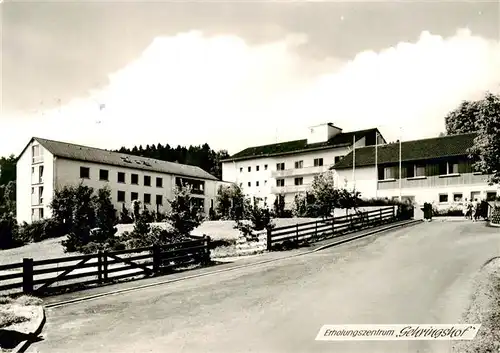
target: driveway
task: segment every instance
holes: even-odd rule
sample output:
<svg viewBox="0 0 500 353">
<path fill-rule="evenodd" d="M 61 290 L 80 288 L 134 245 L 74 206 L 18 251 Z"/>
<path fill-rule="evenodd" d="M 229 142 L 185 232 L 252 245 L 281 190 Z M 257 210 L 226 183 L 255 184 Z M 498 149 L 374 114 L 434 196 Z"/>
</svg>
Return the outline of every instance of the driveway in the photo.
<svg viewBox="0 0 500 353">
<path fill-rule="evenodd" d="M 198 353 L 214 352 L 221 353 L 254 352 L 264 353 L 355 352 L 437 352 L 442 353 L 450 351 L 450 342 L 407 341 L 363 342 L 318 342 L 314 339 L 323 324 L 452 324 L 458 322 L 469 301 L 471 279 L 485 262 L 492 257 L 500 255 L 500 233 L 498 229 L 485 227 L 483 223 L 453 222 L 432 222 L 393 231 L 315 253 L 249 268 L 149 288 L 48 310 L 48 319 L 44 332 L 45 340 L 32 346 L 28 352 L 117 353 L 175 352 Z"/>
</svg>

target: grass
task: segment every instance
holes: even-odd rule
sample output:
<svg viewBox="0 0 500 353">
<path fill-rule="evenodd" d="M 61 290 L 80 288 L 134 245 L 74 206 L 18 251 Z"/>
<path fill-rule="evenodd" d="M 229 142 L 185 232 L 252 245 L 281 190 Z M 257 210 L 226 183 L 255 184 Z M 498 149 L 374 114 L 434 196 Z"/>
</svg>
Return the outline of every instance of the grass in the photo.
<svg viewBox="0 0 500 353">
<path fill-rule="evenodd" d="M 42 300 L 32 296 L 24 295 L 15 299 L 10 297 L 0 297 L 0 328 L 8 327 L 9 326 L 20 323 L 25 322 L 30 320 L 30 318 L 20 314 L 16 312 L 16 308 L 20 307 L 31 306 L 38 306 L 42 304 Z"/>
</svg>

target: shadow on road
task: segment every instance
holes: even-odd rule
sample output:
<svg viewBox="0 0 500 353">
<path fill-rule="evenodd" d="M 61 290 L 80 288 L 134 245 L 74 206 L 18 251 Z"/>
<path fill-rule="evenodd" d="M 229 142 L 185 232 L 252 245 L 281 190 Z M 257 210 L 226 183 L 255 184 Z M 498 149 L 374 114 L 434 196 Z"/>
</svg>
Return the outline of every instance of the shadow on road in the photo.
<svg viewBox="0 0 500 353">
<path fill-rule="evenodd" d="M 8 349 L 12 349 L 16 347 L 16 346 L 23 341 L 28 340 L 31 342 L 38 342 L 43 341 L 43 338 L 39 336 L 35 336 L 30 334 L 27 334 L 12 330 L 0 329 L 0 348 Z"/>
</svg>

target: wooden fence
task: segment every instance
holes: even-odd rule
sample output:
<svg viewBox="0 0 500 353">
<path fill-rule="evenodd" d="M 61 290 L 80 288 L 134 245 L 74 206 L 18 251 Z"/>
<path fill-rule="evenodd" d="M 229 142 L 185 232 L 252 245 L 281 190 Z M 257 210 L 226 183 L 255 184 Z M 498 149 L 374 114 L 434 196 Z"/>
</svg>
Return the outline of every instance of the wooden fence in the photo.
<svg viewBox="0 0 500 353">
<path fill-rule="evenodd" d="M 152 276 L 192 265 L 200 264 L 204 265 L 210 263 L 210 237 L 204 237 L 199 239 L 166 245 L 140 248 L 84 255 L 38 260 L 26 258 L 20 263 L 0 265 L 0 293 L 7 294 L 17 294 L 22 293 L 42 296 L 86 286 L 107 284 L 120 280 Z"/>
<path fill-rule="evenodd" d="M 330 218 L 299 224 L 270 229 L 267 232 L 267 250 L 273 250 L 286 243 L 298 243 L 309 242 L 336 237 L 348 233 L 371 227 L 393 222 L 400 219 L 404 219 L 407 215 L 398 212 L 395 206 L 383 207 L 377 210 L 357 213 L 340 217 Z"/>
</svg>

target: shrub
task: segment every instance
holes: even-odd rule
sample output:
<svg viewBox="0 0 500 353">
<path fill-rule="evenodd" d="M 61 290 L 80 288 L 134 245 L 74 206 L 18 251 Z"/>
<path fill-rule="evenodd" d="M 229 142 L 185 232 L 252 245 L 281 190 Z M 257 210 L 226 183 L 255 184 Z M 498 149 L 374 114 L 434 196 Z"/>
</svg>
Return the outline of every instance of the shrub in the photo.
<svg viewBox="0 0 500 353">
<path fill-rule="evenodd" d="M 195 206 L 191 197 L 190 187 L 181 187 L 183 188 L 176 187 L 173 199 L 168 201 L 170 205 L 170 210 L 165 218 L 173 226 L 173 232 L 180 236 L 186 237 L 190 235 L 191 231 L 200 225 L 204 218 L 198 207 Z"/>
<path fill-rule="evenodd" d="M 50 238 L 59 237 L 64 235 L 64 228 L 53 218 L 46 218 L 48 219 L 38 220 L 28 224 L 29 223 L 24 222 L 19 228 L 18 233 L 18 237 L 21 241 L 25 243 L 32 242 L 39 242 Z"/>
<path fill-rule="evenodd" d="M 129 211 L 126 207 L 125 204 L 122 204 L 122 207 L 119 218 L 121 224 L 132 224 L 133 222 L 132 216 L 131 216 Z"/>
<path fill-rule="evenodd" d="M 491 222 L 495 224 L 500 224 L 500 207 L 495 205 L 492 213 L 492 217 Z"/>
<path fill-rule="evenodd" d="M 274 223 L 272 221 L 271 212 L 266 208 L 261 208 L 256 204 L 249 207 L 249 219 L 251 224 L 240 222 L 242 221 L 237 221 L 235 227 L 237 229 L 244 235 L 247 240 L 251 241 L 258 240 L 257 236 L 254 233 L 254 231 L 260 231 L 266 229 L 271 229 L 275 227 Z"/>
<path fill-rule="evenodd" d="M 0 249 L 5 249 L 13 247 L 22 245 L 23 241 L 18 236 L 18 226 L 17 222 L 10 212 L 5 214 L 0 214 Z"/>
</svg>

